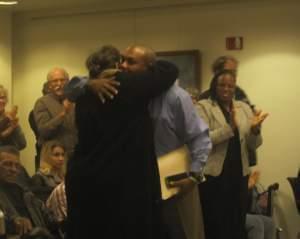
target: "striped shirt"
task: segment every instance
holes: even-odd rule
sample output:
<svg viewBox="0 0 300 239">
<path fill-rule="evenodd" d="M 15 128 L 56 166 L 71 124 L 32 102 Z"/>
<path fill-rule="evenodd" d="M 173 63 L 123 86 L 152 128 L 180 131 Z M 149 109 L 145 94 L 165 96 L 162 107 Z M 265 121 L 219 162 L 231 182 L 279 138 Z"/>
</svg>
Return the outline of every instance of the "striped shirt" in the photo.
<svg viewBox="0 0 300 239">
<path fill-rule="evenodd" d="M 55 217 L 57 221 L 61 222 L 66 220 L 67 214 L 67 206 L 65 188 L 65 184 L 66 183 L 62 182 L 53 190 L 46 203 L 46 206 L 51 210 Z"/>
</svg>

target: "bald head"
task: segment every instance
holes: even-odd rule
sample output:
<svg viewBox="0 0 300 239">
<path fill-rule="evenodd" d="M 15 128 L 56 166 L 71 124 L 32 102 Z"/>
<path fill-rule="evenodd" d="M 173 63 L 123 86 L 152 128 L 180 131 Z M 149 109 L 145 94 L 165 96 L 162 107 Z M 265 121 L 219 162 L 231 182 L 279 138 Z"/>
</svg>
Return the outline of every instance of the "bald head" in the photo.
<svg viewBox="0 0 300 239">
<path fill-rule="evenodd" d="M 67 72 L 63 68 L 59 68 L 57 67 L 52 69 L 48 72 L 47 77 L 48 87 L 49 91 L 58 96 L 62 96 L 63 94 L 63 88 L 65 84 L 69 79 L 69 76 Z"/>
<path fill-rule="evenodd" d="M 123 53 L 123 58 L 124 60 L 120 67 L 122 70 L 130 72 L 140 72 L 144 71 L 155 63 L 156 57 L 155 52 L 151 49 L 147 47 L 134 45 L 136 46 L 131 46 L 127 47 Z"/>
<path fill-rule="evenodd" d="M 69 79 L 69 75 L 66 71 L 65 69 L 57 67 L 56 67 L 52 69 L 48 72 L 47 77 L 47 81 L 51 81 L 51 80 L 56 77 L 54 76 L 58 74 L 62 76 L 61 78 L 63 78 L 67 80 Z"/>
</svg>

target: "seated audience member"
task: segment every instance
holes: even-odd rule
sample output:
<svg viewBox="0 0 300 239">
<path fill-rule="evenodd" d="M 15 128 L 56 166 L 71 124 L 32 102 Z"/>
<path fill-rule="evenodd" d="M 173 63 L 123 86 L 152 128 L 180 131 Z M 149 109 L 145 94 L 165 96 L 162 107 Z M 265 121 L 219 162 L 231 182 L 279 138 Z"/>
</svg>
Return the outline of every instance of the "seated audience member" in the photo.
<svg viewBox="0 0 300 239">
<path fill-rule="evenodd" d="M 6 228 L 7 235 L 18 235 L 22 238 L 58 238 L 53 236 L 56 232 L 57 224 L 42 201 L 37 198 L 32 192 L 28 191 L 16 183 L 16 178 L 19 172 L 21 166 L 19 156 L 19 152 L 14 146 L 2 146 L 0 149 L 0 204 L 5 216 Z M 49 232 L 53 232 L 53 235 Z"/>
<path fill-rule="evenodd" d="M 10 112 L 6 112 L 5 110 L 8 100 L 7 90 L 1 85 L 0 86 L 0 146 L 9 145 L 15 146 L 18 150 L 23 150 L 26 146 L 26 140 L 21 128 L 19 125 L 17 115 L 17 108 L 15 105 Z"/>
<path fill-rule="evenodd" d="M 66 221 L 67 217 L 67 205 L 65 189 L 65 184 L 66 183 L 62 182 L 53 190 L 46 203 L 46 205 L 52 213 L 55 218 L 55 219 L 61 226 L 62 232 L 66 231 L 65 230 L 64 225 Z"/>
<path fill-rule="evenodd" d="M 273 239 L 275 235 L 275 226 L 272 218 L 267 216 L 263 215 L 267 208 L 268 198 L 268 193 L 259 194 L 256 185 L 260 174 L 257 170 L 250 174 L 249 181 L 248 180 L 249 196 L 249 211 L 246 216 L 246 228 L 248 239 Z"/>
<path fill-rule="evenodd" d="M 271 218 L 263 215 L 250 214 L 246 214 L 246 224 L 247 238 L 250 239 L 273 239 L 275 235 L 275 227 L 273 222 Z"/>
<path fill-rule="evenodd" d="M 17 176 L 16 182 L 25 189 L 30 190 L 28 191 L 32 191 L 32 187 L 33 187 L 32 183 L 32 179 L 31 177 L 24 166 L 22 165 L 21 164 L 18 175 Z"/>
<path fill-rule="evenodd" d="M 60 142 L 56 141 L 48 141 L 42 146 L 41 155 L 41 160 L 40 167 L 37 172 L 33 175 L 32 179 L 33 189 L 34 193 L 42 200 L 45 202 L 50 195 L 54 188 L 64 180 L 64 175 L 65 153 L 65 148 Z"/>
</svg>

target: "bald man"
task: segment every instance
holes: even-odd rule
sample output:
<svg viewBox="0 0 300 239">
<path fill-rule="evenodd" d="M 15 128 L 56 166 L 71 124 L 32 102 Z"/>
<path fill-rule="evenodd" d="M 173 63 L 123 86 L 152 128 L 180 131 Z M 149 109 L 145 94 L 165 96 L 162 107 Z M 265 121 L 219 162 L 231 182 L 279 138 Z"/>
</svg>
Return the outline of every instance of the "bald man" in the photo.
<svg viewBox="0 0 300 239">
<path fill-rule="evenodd" d="M 174 197 L 163 201 L 163 206 L 164 222 L 170 239 L 194 239 L 203 238 L 203 233 L 201 225 L 201 210 L 195 181 L 199 180 L 196 175 L 200 175 L 204 166 L 211 148 L 211 142 L 208 134 L 208 130 L 207 126 L 202 119 L 200 119 L 195 109 L 189 94 L 177 85 L 173 85 L 166 92 L 152 100 L 149 106 L 150 114 L 154 123 L 154 132 L 155 150 L 158 157 L 165 155 L 185 145 L 186 145 L 191 156 L 191 160 L 189 172 L 191 176 L 179 181 L 173 185 L 179 188 L 181 197 Z M 123 53 L 123 60 L 120 65 L 120 69 L 125 72 L 132 73 L 141 73 L 152 67 L 156 61 L 155 51 L 143 46 L 129 46 Z M 100 79 L 99 80 L 89 81 L 89 86 L 93 88 L 101 97 L 104 103 L 103 94 L 107 95 L 107 98 L 113 98 L 113 95 L 117 93 L 117 89 L 110 85 L 114 80 Z M 73 91 L 78 96 L 78 92 L 68 89 L 68 91 Z M 81 87 L 85 84 L 77 84 Z M 72 95 L 69 97 L 75 99 Z"/>
<path fill-rule="evenodd" d="M 40 147 L 45 141 L 52 140 L 57 140 L 61 142 L 65 146 L 68 157 L 72 155 L 77 138 L 75 123 L 74 118 L 74 108 L 72 103 L 65 99 L 63 88 L 65 84 L 69 81 L 69 76 L 65 69 L 56 67 L 50 70 L 47 75 L 47 78 L 49 93 L 43 96 L 36 101 L 33 111 L 35 121 L 37 126 L 38 134 L 38 143 Z"/>
<path fill-rule="evenodd" d="M 149 106 L 150 113 L 154 122 L 154 138 L 156 154 L 159 157 L 166 155 L 186 145 L 189 151 L 191 159 L 189 172 L 191 176 L 177 182 L 172 185 L 179 188 L 180 198 L 179 195 L 163 200 L 163 208 L 164 220 L 170 239 L 200 238 L 204 236 L 201 230 L 200 207 L 195 180 L 199 180 L 199 177 L 205 164 L 211 148 L 211 142 L 208 133 L 208 128 L 206 124 L 198 115 L 195 109 L 191 98 L 187 92 L 177 85 L 175 83 L 169 90 L 154 99 Z M 140 72 L 144 71 L 153 65 L 156 59 L 155 52 L 147 47 L 139 46 L 129 46 L 123 53 L 123 61 L 120 66 L 123 71 L 130 72 Z"/>
</svg>

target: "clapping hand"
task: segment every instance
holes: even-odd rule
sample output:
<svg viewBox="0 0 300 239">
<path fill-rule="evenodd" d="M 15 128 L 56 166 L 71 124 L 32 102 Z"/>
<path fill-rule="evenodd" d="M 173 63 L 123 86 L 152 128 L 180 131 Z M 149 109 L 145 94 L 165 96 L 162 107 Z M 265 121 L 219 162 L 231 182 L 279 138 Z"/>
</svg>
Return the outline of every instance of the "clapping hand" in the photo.
<svg viewBox="0 0 300 239">
<path fill-rule="evenodd" d="M 17 106 L 13 106 L 11 110 L 11 111 L 6 112 L 5 114 L 11 121 L 16 119 L 18 117 L 16 117 L 18 112 L 18 108 Z"/>
<path fill-rule="evenodd" d="M 261 125 L 265 119 L 266 119 L 269 114 L 268 113 L 264 113 L 260 110 L 257 111 L 256 110 L 252 119 L 251 126 L 251 130 L 254 134 L 258 134 L 260 130 Z"/>
<path fill-rule="evenodd" d="M 65 113 L 69 113 L 74 107 L 74 103 L 73 103 L 67 99 L 64 99 L 63 101 L 63 105 Z"/>
<path fill-rule="evenodd" d="M 256 170 L 257 171 L 252 172 L 249 177 L 248 182 L 248 188 L 250 189 L 254 188 L 259 178 L 260 174 L 260 172 Z"/>
<path fill-rule="evenodd" d="M 63 110 L 60 112 L 59 117 L 65 117 L 66 115 L 67 114 L 73 109 L 75 104 L 68 100 L 69 99 L 64 99 L 62 103 L 63 107 Z"/>
<path fill-rule="evenodd" d="M 14 130 L 14 129 L 18 127 L 19 123 L 19 120 L 17 116 L 18 107 L 17 106 L 13 106 L 11 111 L 6 112 L 5 114 L 9 121 L 5 129 L 3 130 L 2 131 L 0 135 L 1 138 L 5 138 L 9 136 Z"/>
</svg>

